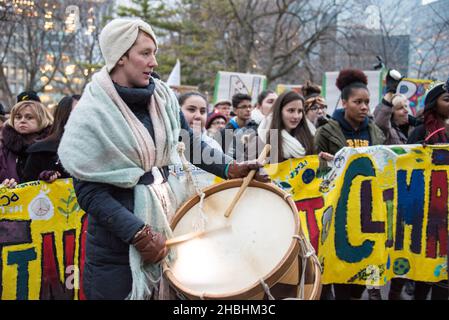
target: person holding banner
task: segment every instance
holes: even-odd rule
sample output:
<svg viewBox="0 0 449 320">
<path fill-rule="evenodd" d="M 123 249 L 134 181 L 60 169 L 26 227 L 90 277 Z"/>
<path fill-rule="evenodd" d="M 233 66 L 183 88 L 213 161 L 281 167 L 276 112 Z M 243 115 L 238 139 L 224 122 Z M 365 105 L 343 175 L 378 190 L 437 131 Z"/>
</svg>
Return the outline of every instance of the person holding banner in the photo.
<svg viewBox="0 0 449 320">
<path fill-rule="evenodd" d="M 38 140 L 46 137 L 49 133 L 50 128 L 53 122 L 53 117 L 47 108 L 38 101 L 30 100 L 27 100 L 16 103 L 11 110 L 11 116 L 3 126 L 0 133 L 0 180 L 2 184 L 9 187 L 13 187 L 18 183 L 24 182 L 24 168 L 28 155 L 26 151 L 28 147 Z"/>
<path fill-rule="evenodd" d="M 383 133 L 369 117 L 370 109 L 370 94 L 368 88 L 368 79 L 362 70 L 355 69 L 345 69 L 340 72 L 336 82 L 336 85 L 341 92 L 341 98 L 344 109 L 338 109 L 334 112 L 333 119 L 331 119 L 324 125 L 319 128 L 315 137 L 315 146 L 317 152 L 325 152 L 334 155 L 340 150 L 345 147 L 365 147 L 384 144 L 385 138 Z M 334 284 L 333 287 L 336 300 L 360 299 L 365 289 L 365 286 L 350 284 Z M 368 290 L 370 300 L 380 300 L 381 297 L 379 288 Z M 323 287 L 323 294 L 329 294 L 330 286 Z"/>
<path fill-rule="evenodd" d="M 48 137 L 35 143 L 28 148 L 27 151 L 29 155 L 24 168 L 24 181 L 29 181 L 42 180 L 50 183 L 59 178 L 70 178 L 70 176 L 64 169 L 61 164 L 57 154 L 57 150 L 61 139 L 64 132 L 64 128 L 73 109 L 79 100 L 81 95 L 74 95 L 63 97 L 55 108 L 54 117 L 54 122 L 50 130 Z"/>
<path fill-rule="evenodd" d="M 415 127 L 417 121 L 411 114 L 407 97 L 401 94 L 397 94 L 397 88 L 403 78 L 397 70 L 388 70 L 386 77 L 386 92 L 381 103 L 374 112 L 375 123 L 382 129 L 386 137 L 385 145 L 397 145 L 406 144 L 409 135 Z M 403 288 L 407 283 L 414 291 L 414 285 L 413 281 L 402 278 L 392 278 L 388 295 L 388 300 L 406 300 L 402 295 Z"/>
<path fill-rule="evenodd" d="M 307 120 L 304 108 L 304 97 L 293 91 L 287 91 L 279 96 L 275 101 L 270 129 L 266 137 L 259 137 L 264 143 L 265 141 L 272 146 L 272 153 L 271 158 L 279 163 L 292 158 L 299 158 L 314 154 L 313 136 L 315 132 L 314 125 Z M 318 155 L 329 162 L 333 159 L 332 155 L 323 152 Z"/>
<path fill-rule="evenodd" d="M 447 125 L 447 121 L 449 118 L 449 78 L 446 83 L 440 82 L 433 83 L 429 89 L 425 99 L 424 118 L 424 123 L 416 128 L 411 134 L 408 140 L 408 144 L 424 143 L 428 144 L 449 143 L 449 137 L 446 129 Z"/>
<path fill-rule="evenodd" d="M 158 47 L 157 39 L 150 25 L 139 19 L 114 19 L 107 24 L 100 33 L 100 47 L 106 66 L 93 76 L 67 123 L 57 152 L 63 166 L 74 178 L 74 185 L 79 205 L 88 215 L 88 228 L 86 236 L 86 253 L 83 278 L 84 293 L 88 299 L 164 299 L 168 297 L 168 288 L 161 269 L 161 259 L 174 259 L 166 246 L 166 239 L 172 237 L 169 219 L 180 204 L 181 195 L 173 191 L 176 182 L 174 177 L 168 174 L 168 165 L 174 164 L 180 136 L 185 143 L 188 158 L 192 161 L 198 154 L 191 151 L 199 150 L 199 163 L 194 163 L 203 169 L 225 179 L 246 177 L 252 169 L 260 169 L 262 164 L 255 162 L 237 163 L 217 150 L 213 150 L 199 139 L 195 139 L 181 111 L 175 93 L 153 72 L 157 65 L 156 54 Z M 203 163 L 202 153 L 215 153 L 222 163 Z M 258 170 L 256 179 L 267 182 L 269 177 Z M 183 192 L 179 185 L 177 191 Z"/>
<path fill-rule="evenodd" d="M 433 145 L 434 144 L 449 144 L 448 128 L 449 114 L 449 78 L 446 83 L 441 82 L 437 82 L 431 85 L 425 99 L 424 118 L 424 124 L 420 125 L 413 131 L 408 140 L 408 144 L 416 144 L 420 143 Z M 431 291 L 431 300 L 448 300 L 449 293 L 447 281 L 442 281 L 438 283 L 428 283 L 419 281 L 415 281 L 415 300 L 425 300 Z"/>
</svg>

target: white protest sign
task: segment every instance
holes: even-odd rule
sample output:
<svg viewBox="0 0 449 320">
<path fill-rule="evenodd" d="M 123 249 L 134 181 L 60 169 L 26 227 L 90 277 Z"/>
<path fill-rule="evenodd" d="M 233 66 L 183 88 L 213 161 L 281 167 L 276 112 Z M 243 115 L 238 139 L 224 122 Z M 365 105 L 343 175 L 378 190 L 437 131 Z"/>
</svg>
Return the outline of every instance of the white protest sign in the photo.
<svg viewBox="0 0 449 320">
<path fill-rule="evenodd" d="M 326 72 L 324 77 L 323 84 L 323 91 L 322 93 L 326 100 L 328 107 L 327 114 L 332 115 L 335 109 L 343 107 L 340 98 L 341 93 L 335 84 L 338 76 L 340 72 Z M 364 72 L 368 78 L 368 87 L 370 94 L 370 104 L 371 112 L 373 112 L 382 99 L 382 71 L 364 71 Z"/>
<path fill-rule="evenodd" d="M 227 72 L 220 71 L 217 75 L 215 86 L 214 99 L 214 103 L 221 100 L 231 100 L 233 95 L 238 93 L 242 93 L 250 95 L 254 104 L 257 100 L 257 96 L 266 88 L 267 82 L 266 76 L 262 75 Z"/>
</svg>

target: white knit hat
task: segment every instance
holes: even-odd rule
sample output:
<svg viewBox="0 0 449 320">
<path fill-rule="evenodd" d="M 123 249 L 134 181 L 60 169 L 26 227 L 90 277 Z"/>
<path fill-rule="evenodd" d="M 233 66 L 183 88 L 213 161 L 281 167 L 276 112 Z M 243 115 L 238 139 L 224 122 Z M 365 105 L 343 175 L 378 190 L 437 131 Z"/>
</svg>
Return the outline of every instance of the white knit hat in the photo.
<svg viewBox="0 0 449 320">
<path fill-rule="evenodd" d="M 156 37 L 150 25 L 147 23 L 139 19 L 121 18 L 113 20 L 106 25 L 101 32 L 99 38 L 101 52 L 105 60 L 108 72 L 111 72 L 120 58 L 130 49 L 137 39 L 139 30 L 141 30 L 151 36 L 155 43 L 156 47 L 158 46 Z"/>
</svg>

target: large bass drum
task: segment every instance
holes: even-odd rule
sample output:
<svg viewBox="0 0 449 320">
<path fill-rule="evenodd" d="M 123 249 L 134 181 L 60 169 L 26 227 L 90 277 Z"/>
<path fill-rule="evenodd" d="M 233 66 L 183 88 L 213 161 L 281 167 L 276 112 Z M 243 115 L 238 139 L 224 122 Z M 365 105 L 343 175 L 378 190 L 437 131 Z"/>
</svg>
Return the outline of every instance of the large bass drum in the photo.
<svg viewBox="0 0 449 320">
<path fill-rule="evenodd" d="M 171 264 L 164 263 L 164 274 L 177 294 L 188 299 L 283 299 L 287 298 L 311 300 L 319 299 L 321 290 L 320 277 L 320 264 L 309 242 L 304 236 L 300 226 L 297 209 L 289 194 L 273 185 L 252 181 L 229 218 L 224 218 L 224 213 L 242 184 L 242 179 L 236 179 L 212 186 L 204 190 L 205 196 L 202 202 L 199 196 L 192 197 L 178 210 L 172 222 L 175 238 L 201 229 L 208 230 L 217 230 L 225 225 L 229 227 L 180 244 L 175 247 L 176 254 Z"/>
</svg>

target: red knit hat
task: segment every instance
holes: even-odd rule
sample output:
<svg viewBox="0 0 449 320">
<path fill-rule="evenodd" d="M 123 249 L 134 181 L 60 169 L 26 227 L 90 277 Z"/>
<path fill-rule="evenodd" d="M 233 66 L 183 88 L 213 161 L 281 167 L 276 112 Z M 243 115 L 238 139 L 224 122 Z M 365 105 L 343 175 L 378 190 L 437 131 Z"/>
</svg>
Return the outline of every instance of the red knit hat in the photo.
<svg viewBox="0 0 449 320">
<path fill-rule="evenodd" d="M 205 128 L 208 129 L 209 129 L 213 121 L 218 118 L 221 118 L 225 120 L 226 123 L 227 121 L 227 120 L 226 116 L 220 113 L 216 112 L 209 115 L 207 120 Z"/>
</svg>

